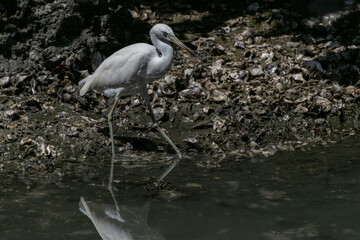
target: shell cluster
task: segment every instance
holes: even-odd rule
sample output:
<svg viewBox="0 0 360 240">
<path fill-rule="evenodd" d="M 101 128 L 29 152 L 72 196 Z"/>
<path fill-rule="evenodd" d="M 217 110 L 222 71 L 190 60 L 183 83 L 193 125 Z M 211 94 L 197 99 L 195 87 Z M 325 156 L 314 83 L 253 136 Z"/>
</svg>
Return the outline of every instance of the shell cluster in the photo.
<svg viewBox="0 0 360 240">
<path fill-rule="evenodd" d="M 55 171 L 61 176 L 62 159 L 80 159 L 110 156 L 108 131 L 105 117 L 111 103 L 100 94 L 92 93 L 80 99 L 77 84 L 81 78 L 94 70 L 105 58 L 118 49 L 132 43 L 148 41 L 148 31 L 152 25 L 162 22 L 169 24 L 177 35 L 196 51 L 198 58 L 191 57 L 184 52 L 177 53 L 171 70 L 168 75 L 149 86 L 149 92 L 157 120 L 168 130 L 172 140 L 185 152 L 222 154 L 245 158 L 257 155 L 271 155 L 280 150 L 290 150 L 332 142 L 342 137 L 354 134 L 359 131 L 360 97 L 360 36 L 349 23 L 360 10 L 356 4 L 344 6 L 340 11 L 312 17 L 304 17 L 294 10 L 283 8 L 275 9 L 270 5 L 254 3 L 238 11 L 238 15 L 230 19 L 220 19 L 210 11 L 203 11 L 190 4 L 172 6 L 179 13 L 169 13 L 164 10 L 170 4 L 149 6 L 118 5 L 117 1 L 24 1 L 16 2 L 2 14 L 0 40 L 0 168 L 15 163 L 17 171 L 31 173 Z M 118 148 L 123 151 L 167 149 L 158 135 L 151 130 L 150 118 L 145 114 L 146 108 L 139 95 L 121 99 L 115 132 Z M 208 6 L 224 13 L 232 12 L 231 8 L 212 2 Z"/>
</svg>

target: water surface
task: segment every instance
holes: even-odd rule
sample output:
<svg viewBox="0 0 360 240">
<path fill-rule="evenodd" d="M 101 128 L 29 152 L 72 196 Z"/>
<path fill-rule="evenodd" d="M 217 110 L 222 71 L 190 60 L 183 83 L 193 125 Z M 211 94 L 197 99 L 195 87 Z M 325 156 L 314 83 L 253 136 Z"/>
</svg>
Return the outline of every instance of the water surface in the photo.
<svg viewBox="0 0 360 240">
<path fill-rule="evenodd" d="M 270 158 L 236 159 L 225 159 L 200 155 L 192 155 L 181 163 L 165 180 L 170 184 L 162 191 L 146 188 L 154 175 L 158 176 L 164 168 L 153 159 L 171 160 L 172 155 L 155 154 L 150 158 L 143 155 L 123 155 L 116 167 L 115 186 L 115 193 L 122 217 L 141 222 L 141 230 L 137 229 L 137 239 L 194 239 L 198 240 L 225 239 L 344 239 L 360 239 L 360 144 L 357 138 L 326 147 L 322 147 L 309 151 L 280 152 Z M 107 209 L 115 209 L 114 201 L 106 187 L 108 172 L 108 160 L 97 162 L 74 162 L 69 165 L 67 177 L 56 184 L 43 184 L 24 178 L 1 188 L 0 199 L 0 239 L 62 239 L 101 239 L 89 217 L 79 211 L 79 203 L 81 196 L 90 205 L 100 211 Z M 150 206 L 148 214 L 142 211 L 146 206 Z M 72 172 L 80 172 L 81 178 L 78 173 L 72 177 Z"/>
</svg>

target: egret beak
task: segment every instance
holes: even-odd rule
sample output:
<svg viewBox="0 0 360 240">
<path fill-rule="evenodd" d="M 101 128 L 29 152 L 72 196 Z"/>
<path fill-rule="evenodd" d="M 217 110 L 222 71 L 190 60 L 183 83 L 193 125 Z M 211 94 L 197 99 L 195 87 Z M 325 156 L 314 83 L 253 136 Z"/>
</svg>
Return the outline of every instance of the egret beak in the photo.
<svg viewBox="0 0 360 240">
<path fill-rule="evenodd" d="M 174 36 L 170 36 L 169 34 L 168 38 L 169 40 L 183 49 L 189 52 L 191 55 L 196 56 L 196 54 L 189 48 L 184 44 L 176 37 Z"/>
</svg>

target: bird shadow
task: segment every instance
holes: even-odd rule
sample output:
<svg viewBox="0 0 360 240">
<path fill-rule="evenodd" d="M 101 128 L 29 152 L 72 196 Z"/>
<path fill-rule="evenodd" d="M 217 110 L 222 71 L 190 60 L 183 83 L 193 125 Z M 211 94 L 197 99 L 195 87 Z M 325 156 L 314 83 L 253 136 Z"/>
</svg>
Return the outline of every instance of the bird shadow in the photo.
<svg viewBox="0 0 360 240">
<path fill-rule="evenodd" d="M 154 137 L 144 136 L 144 137 L 137 135 L 137 131 L 132 130 L 133 133 L 129 135 L 124 135 L 124 133 L 118 134 L 114 134 L 115 145 L 121 144 L 125 149 L 138 151 L 155 152 L 162 152 L 164 151 L 168 153 L 175 153 L 175 152 L 169 144 L 166 144 L 165 140 L 161 139 L 159 135 L 159 139 L 155 139 Z M 98 132 L 100 132 L 106 136 L 110 137 L 109 130 L 108 126 L 103 128 L 99 128 Z M 155 130 L 151 129 L 150 132 L 154 132 L 156 135 Z"/>
<path fill-rule="evenodd" d="M 116 136 L 118 137 L 113 137 L 117 140 L 126 145 L 130 144 L 131 148 L 131 149 L 135 150 L 148 151 L 159 151 L 160 148 L 163 148 L 167 146 L 159 140 L 157 141 L 149 140 L 149 138 L 145 137 L 139 137 L 141 136 L 136 137 L 130 136 Z"/>
</svg>

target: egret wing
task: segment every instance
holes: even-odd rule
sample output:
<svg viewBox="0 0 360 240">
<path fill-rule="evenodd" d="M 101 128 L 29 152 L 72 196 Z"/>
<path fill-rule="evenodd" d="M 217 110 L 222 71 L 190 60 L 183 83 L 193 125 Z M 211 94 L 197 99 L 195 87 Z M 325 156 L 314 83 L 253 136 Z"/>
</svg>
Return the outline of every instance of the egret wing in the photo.
<svg viewBox="0 0 360 240">
<path fill-rule="evenodd" d="M 133 90 L 137 89 L 142 85 L 147 84 L 145 79 L 147 64 L 156 52 L 155 48 L 150 45 L 141 43 L 128 46 L 116 52 L 105 60 L 97 69 L 93 75 L 93 80 L 91 88 L 98 91 L 103 92 L 107 89 L 117 89 L 121 88 L 123 92 L 129 91 L 128 92 L 121 95 L 128 95 L 134 93 Z"/>
</svg>

